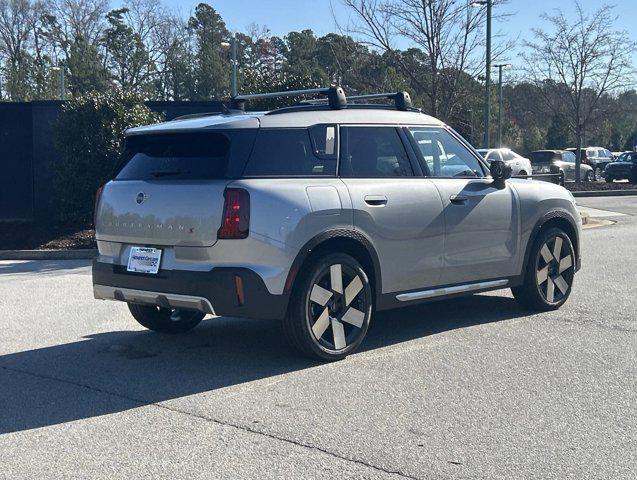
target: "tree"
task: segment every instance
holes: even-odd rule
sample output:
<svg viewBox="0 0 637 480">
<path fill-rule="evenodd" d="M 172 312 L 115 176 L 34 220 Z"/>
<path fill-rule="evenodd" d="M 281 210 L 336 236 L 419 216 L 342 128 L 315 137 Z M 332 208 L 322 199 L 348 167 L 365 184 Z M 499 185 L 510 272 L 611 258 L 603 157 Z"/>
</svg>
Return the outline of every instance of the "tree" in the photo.
<svg viewBox="0 0 637 480">
<path fill-rule="evenodd" d="M 553 114 L 551 122 L 547 131 L 545 148 L 550 149 L 562 149 L 569 145 L 570 145 L 570 131 L 567 118 L 562 114 Z"/>
<path fill-rule="evenodd" d="M 5 60 L 6 89 L 10 99 L 16 101 L 28 99 L 30 91 L 29 84 L 29 74 L 32 67 L 32 58 L 28 51 L 32 29 L 35 19 L 33 6 L 29 0 L 0 0 L 0 51 Z"/>
<path fill-rule="evenodd" d="M 68 69 L 69 89 L 73 95 L 80 95 L 94 91 L 106 91 L 109 85 L 109 74 L 103 63 L 97 47 L 91 44 L 83 36 L 78 36 L 70 46 L 68 54 L 66 66 Z"/>
<path fill-rule="evenodd" d="M 602 100 L 605 95 L 618 91 L 630 85 L 632 72 L 631 56 L 635 49 L 635 44 L 629 41 L 627 33 L 615 30 L 611 27 L 616 18 L 612 13 L 612 7 L 603 6 L 591 15 L 586 14 L 580 3 L 575 1 L 575 15 L 566 15 L 561 9 L 550 15 L 545 13 L 541 17 L 551 25 L 551 30 L 533 29 L 534 40 L 525 43 L 526 51 L 522 55 L 527 76 L 538 90 L 546 108 L 556 114 L 564 115 L 575 137 L 578 150 L 576 162 L 576 183 L 580 182 L 581 149 L 585 132 L 594 123 L 608 116 L 611 112 L 603 108 Z"/>
<path fill-rule="evenodd" d="M 227 51 L 223 50 L 222 42 L 228 42 L 230 35 L 223 20 L 213 7 L 204 3 L 199 3 L 195 9 L 194 15 L 189 20 L 188 25 L 189 29 L 196 37 L 196 46 L 197 50 L 194 76 L 196 83 L 196 90 L 195 95 L 197 99 L 204 99 L 221 98 L 227 95 L 229 91 L 230 65 Z"/>
<path fill-rule="evenodd" d="M 149 80 L 154 71 L 154 67 L 150 61 L 148 52 L 139 33 L 135 33 L 131 27 L 125 23 L 124 16 L 129 10 L 125 8 L 110 11 L 106 16 L 110 26 L 105 31 L 104 39 L 107 50 L 107 61 L 113 78 L 123 90 L 133 93 L 147 93 L 149 85 Z"/>
<path fill-rule="evenodd" d="M 479 50 L 484 38 L 482 27 L 485 16 L 485 8 L 471 8 L 468 1 L 444 0 L 341 0 L 354 13 L 358 21 L 352 28 L 352 32 L 359 35 L 367 43 L 388 53 L 396 54 L 391 57 L 401 75 L 427 99 L 428 113 L 446 120 L 457 116 L 455 111 L 471 84 L 466 82 L 467 77 L 475 78 L 484 68 L 483 56 Z M 420 49 L 423 54 L 417 65 L 398 53 L 395 44 L 398 39 L 406 40 Z M 494 49 L 493 58 L 497 58 L 505 46 Z M 502 4 L 505 0 L 494 0 L 495 5 Z"/>
<path fill-rule="evenodd" d="M 95 190 L 108 180 L 123 150 L 124 133 L 127 128 L 160 121 L 162 117 L 146 108 L 141 97 L 124 93 L 118 90 L 112 90 L 106 93 L 92 92 L 83 96 L 77 96 L 68 101 L 64 106 L 58 122 L 54 127 L 55 140 L 60 159 L 55 164 L 54 186 L 59 207 L 58 219 L 63 222 L 79 222 L 88 223 L 91 217 Z"/>
</svg>

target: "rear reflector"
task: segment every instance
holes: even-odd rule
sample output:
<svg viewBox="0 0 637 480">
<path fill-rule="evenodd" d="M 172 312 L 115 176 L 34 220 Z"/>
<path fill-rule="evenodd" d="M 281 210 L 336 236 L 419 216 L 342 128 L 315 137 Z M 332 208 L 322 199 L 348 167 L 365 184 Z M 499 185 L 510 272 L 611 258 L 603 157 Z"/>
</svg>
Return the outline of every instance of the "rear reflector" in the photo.
<svg viewBox="0 0 637 480">
<path fill-rule="evenodd" d="M 238 188 L 226 188 L 224 192 L 224 207 L 222 220 L 222 224 L 217 233 L 218 239 L 240 239 L 247 238 L 249 233 L 250 207 L 250 201 L 249 194 L 246 190 Z"/>
</svg>

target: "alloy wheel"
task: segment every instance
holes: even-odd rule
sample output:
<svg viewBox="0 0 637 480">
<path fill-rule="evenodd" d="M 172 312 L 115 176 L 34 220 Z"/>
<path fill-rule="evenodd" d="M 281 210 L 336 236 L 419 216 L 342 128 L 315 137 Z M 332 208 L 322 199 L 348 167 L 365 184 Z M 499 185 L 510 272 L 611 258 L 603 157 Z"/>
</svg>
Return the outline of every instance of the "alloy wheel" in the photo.
<svg viewBox="0 0 637 480">
<path fill-rule="evenodd" d="M 339 351 L 356 342 L 365 334 L 365 326 L 370 309 L 371 300 L 365 289 L 361 276 L 349 265 L 338 263 L 325 268 L 320 272 L 311 288 L 308 298 L 307 305 L 309 324 L 315 341 L 328 351 Z"/>
<path fill-rule="evenodd" d="M 565 242 L 561 236 L 557 235 L 546 241 L 540 250 L 537 261 L 536 279 L 538 288 L 543 297 L 548 303 L 553 304 L 558 303 L 567 296 L 572 284 L 574 273 L 574 256 L 569 242 Z"/>
</svg>

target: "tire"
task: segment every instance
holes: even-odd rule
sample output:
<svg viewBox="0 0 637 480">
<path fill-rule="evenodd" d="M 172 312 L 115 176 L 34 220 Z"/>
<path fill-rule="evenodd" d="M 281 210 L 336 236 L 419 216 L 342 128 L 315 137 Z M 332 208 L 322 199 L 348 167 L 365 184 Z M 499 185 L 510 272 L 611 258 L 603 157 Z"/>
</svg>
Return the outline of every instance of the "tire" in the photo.
<svg viewBox="0 0 637 480">
<path fill-rule="evenodd" d="M 601 167 L 596 167 L 594 170 L 594 180 L 597 181 L 601 181 L 603 178 L 603 174 L 602 176 L 603 171 Z"/>
<path fill-rule="evenodd" d="M 356 350 L 362 342 L 368 330 L 372 312 L 373 296 L 368 277 L 359 263 L 351 256 L 339 253 L 333 253 L 318 258 L 302 269 L 302 273 L 295 283 L 287 314 L 282 325 L 286 336 L 300 352 L 311 358 L 323 361 L 333 361 L 340 360 Z"/>
<path fill-rule="evenodd" d="M 575 270 L 575 254 L 571 240 L 565 232 L 558 228 L 549 228 L 538 235 L 532 247 L 524 276 L 523 285 L 511 289 L 516 300 L 524 306 L 532 310 L 543 311 L 556 310 L 564 304 L 571 294 Z"/>
<path fill-rule="evenodd" d="M 587 182 L 593 182 L 595 179 L 594 174 L 595 176 L 594 172 L 588 171 L 587 171 L 585 175 L 584 181 Z"/>
<path fill-rule="evenodd" d="M 129 310 L 134 318 L 143 326 L 148 329 L 161 333 L 177 334 L 186 332 L 192 329 L 199 324 L 206 314 L 192 310 L 173 309 L 129 303 L 128 304 Z"/>
<path fill-rule="evenodd" d="M 519 172 L 518 175 L 519 176 L 528 176 L 527 172 L 523 170 Z"/>
</svg>

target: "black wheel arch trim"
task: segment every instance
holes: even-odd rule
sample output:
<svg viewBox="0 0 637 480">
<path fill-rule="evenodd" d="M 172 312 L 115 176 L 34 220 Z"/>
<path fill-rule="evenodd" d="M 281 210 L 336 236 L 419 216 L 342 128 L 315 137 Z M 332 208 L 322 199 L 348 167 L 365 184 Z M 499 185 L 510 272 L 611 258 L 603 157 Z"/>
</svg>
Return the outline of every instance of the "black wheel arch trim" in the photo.
<svg viewBox="0 0 637 480">
<path fill-rule="evenodd" d="M 356 241 L 368 254 L 372 261 L 374 281 L 374 292 L 377 298 L 382 291 L 381 287 L 382 283 L 380 263 L 378 255 L 371 242 L 366 235 L 359 231 L 346 228 L 337 228 L 320 233 L 305 243 L 296 256 L 288 273 L 285 284 L 284 290 L 284 294 L 289 294 L 293 287 L 297 275 L 302 265 L 312 253 L 322 244 L 328 241 L 339 238 Z"/>
<path fill-rule="evenodd" d="M 564 210 L 551 210 L 543 215 L 536 223 L 532 230 L 526 247 L 523 262 L 522 277 L 527 268 L 531 250 L 540 231 L 545 224 L 550 221 L 556 219 L 566 220 L 571 226 L 576 237 L 572 243 L 575 250 L 575 267 L 576 271 L 579 270 L 581 262 L 580 253 L 580 244 L 579 231 L 575 220 L 570 213 Z"/>
</svg>

